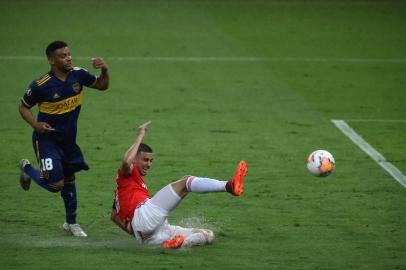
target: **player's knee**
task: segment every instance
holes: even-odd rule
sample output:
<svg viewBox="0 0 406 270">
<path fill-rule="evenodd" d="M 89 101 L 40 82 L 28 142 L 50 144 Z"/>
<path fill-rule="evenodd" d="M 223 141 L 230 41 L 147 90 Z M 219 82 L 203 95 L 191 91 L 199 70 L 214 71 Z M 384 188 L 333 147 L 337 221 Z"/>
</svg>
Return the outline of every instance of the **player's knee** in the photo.
<svg viewBox="0 0 406 270">
<path fill-rule="evenodd" d="M 179 181 L 185 181 L 185 182 L 191 177 L 193 176 L 190 175 L 186 175 L 182 177 Z"/>
<path fill-rule="evenodd" d="M 114 222 L 115 222 L 116 218 L 116 214 L 113 210 L 110 215 L 110 220 Z"/>
<path fill-rule="evenodd" d="M 177 194 L 183 198 L 190 190 L 187 187 L 187 183 L 188 179 L 192 176 L 183 176 L 183 177 L 176 181 L 171 184 L 173 189 L 174 189 Z"/>
<path fill-rule="evenodd" d="M 71 175 L 73 176 L 66 176 L 64 180 L 64 184 L 67 185 L 71 185 L 75 184 L 75 175 Z"/>
<path fill-rule="evenodd" d="M 191 177 L 190 175 L 186 175 L 180 178 L 180 179 L 174 182 L 173 183 L 173 184 L 186 185 L 187 180 Z"/>
<path fill-rule="evenodd" d="M 190 183 L 191 185 L 190 179 L 194 178 L 195 177 L 190 175 L 187 175 L 183 176 L 180 180 L 179 178 L 178 182 L 182 183 L 182 184 L 184 188 L 185 192 L 187 192 L 191 191 Z"/>
<path fill-rule="evenodd" d="M 51 189 L 49 190 L 52 192 L 56 192 L 61 191 L 64 187 L 64 180 L 60 180 L 60 181 L 50 184 L 49 185 Z"/>
</svg>

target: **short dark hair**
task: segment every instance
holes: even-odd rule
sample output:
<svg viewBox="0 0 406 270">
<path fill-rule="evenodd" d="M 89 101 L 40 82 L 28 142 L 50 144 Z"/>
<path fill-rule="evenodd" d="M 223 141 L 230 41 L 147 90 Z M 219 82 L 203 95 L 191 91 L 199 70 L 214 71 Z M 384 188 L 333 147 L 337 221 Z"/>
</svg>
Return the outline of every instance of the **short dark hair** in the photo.
<svg viewBox="0 0 406 270">
<path fill-rule="evenodd" d="M 50 43 L 47 47 L 45 52 L 47 57 L 49 58 L 57 49 L 60 49 L 68 46 L 68 44 L 66 42 L 57 40 Z"/>
<path fill-rule="evenodd" d="M 144 143 L 141 143 L 138 148 L 137 153 L 137 155 L 141 153 L 142 152 L 153 153 L 153 151 L 151 147 Z"/>
</svg>

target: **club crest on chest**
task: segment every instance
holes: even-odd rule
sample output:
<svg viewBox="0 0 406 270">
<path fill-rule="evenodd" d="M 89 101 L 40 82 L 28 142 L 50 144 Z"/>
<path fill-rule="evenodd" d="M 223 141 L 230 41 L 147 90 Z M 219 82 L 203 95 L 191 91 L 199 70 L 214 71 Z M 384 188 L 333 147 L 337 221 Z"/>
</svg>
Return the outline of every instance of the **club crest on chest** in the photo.
<svg viewBox="0 0 406 270">
<path fill-rule="evenodd" d="M 75 83 L 72 85 L 72 89 L 77 93 L 79 93 L 81 89 L 81 87 L 79 83 Z"/>
</svg>

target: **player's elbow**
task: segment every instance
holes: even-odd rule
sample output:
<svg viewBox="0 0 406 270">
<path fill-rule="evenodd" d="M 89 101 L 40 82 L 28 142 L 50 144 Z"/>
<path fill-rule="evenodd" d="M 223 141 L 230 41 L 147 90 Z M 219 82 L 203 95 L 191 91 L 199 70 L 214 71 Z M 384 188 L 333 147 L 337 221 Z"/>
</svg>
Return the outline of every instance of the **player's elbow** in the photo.
<svg viewBox="0 0 406 270">
<path fill-rule="evenodd" d="M 132 161 L 130 159 L 126 158 L 124 158 L 122 162 L 121 169 L 121 171 L 123 175 L 127 175 L 130 174 L 131 170 Z"/>
<path fill-rule="evenodd" d="M 28 108 L 22 103 L 24 102 L 20 102 L 18 105 L 18 110 L 20 113 L 22 115 L 24 111 L 28 110 Z"/>
<path fill-rule="evenodd" d="M 104 85 L 99 86 L 98 90 L 103 91 L 107 90 L 108 88 L 108 84 Z"/>
<path fill-rule="evenodd" d="M 18 109 L 17 107 L 19 114 L 20 112 L 21 117 L 23 115 L 23 111 L 21 110 L 23 110 L 22 106 L 24 106 L 20 103 L 18 106 Z"/>
<path fill-rule="evenodd" d="M 114 222 L 116 221 L 116 213 L 113 209 L 112 213 L 111 211 L 110 220 Z"/>
<path fill-rule="evenodd" d="M 22 101 L 21 101 L 18 106 L 18 110 L 20 114 L 23 118 L 24 119 L 27 121 L 28 118 L 30 118 L 29 116 L 32 114 L 31 109 L 29 106 Z"/>
<path fill-rule="evenodd" d="M 109 86 L 109 82 L 104 80 L 101 80 L 97 82 L 94 88 L 96 88 L 98 90 L 103 91 L 107 90 Z"/>
</svg>

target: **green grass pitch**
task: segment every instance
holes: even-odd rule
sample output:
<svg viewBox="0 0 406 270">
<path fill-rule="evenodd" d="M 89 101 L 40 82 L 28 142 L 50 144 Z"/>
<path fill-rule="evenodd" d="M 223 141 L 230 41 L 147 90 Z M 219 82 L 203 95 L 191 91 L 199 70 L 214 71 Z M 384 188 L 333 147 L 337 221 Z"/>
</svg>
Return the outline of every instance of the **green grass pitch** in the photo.
<svg viewBox="0 0 406 270">
<path fill-rule="evenodd" d="M 406 269 L 406 189 L 339 131 L 329 120 L 343 119 L 400 170 L 406 174 L 406 5 L 404 1 L 363 0 L 357 1 L 242 1 L 211 0 L 139 1 L 49 1 L 0 1 L 0 74 L 0 93 L 2 109 L 0 116 L 0 229 L 0 269 L 391 269 Z M 111 86 L 104 94 L 87 88 L 80 118 L 78 141 L 92 170 L 77 174 L 78 198 L 78 220 L 90 236 L 85 239 L 76 239 L 65 234 L 61 228 L 64 218 L 63 204 L 59 194 L 47 193 L 34 184 L 27 193 L 19 187 L 17 162 L 22 158 L 34 159 L 31 143 L 31 130 L 18 114 L 17 105 L 29 82 L 48 71 L 48 65 L 43 52 L 47 44 L 56 38 L 69 42 L 75 64 L 92 70 L 89 57 L 103 56 L 110 66 Z M 235 198 L 226 194 L 189 195 L 171 217 L 170 222 L 183 225 L 204 226 L 214 230 L 217 237 L 215 244 L 186 250 L 172 251 L 139 246 L 110 222 L 108 216 L 112 201 L 116 171 L 124 152 L 134 139 L 137 125 L 148 120 L 153 120 L 146 140 L 156 152 L 153 167 L 146 181 L 152 193 L 171 181 L 187 174 L 228 179 L 240 159 L 248 160 L 249 170 L 244 197 Z M 305 161 L 309 153 L 321 147 L 332 152 L 337 162 L 336 171 L 325 180 L 314 177 L 307 172 Z M 350 119 L 383 120 L 404 120 L 396 122 L 381 121 L 355 122 Z"/>
</svg>

